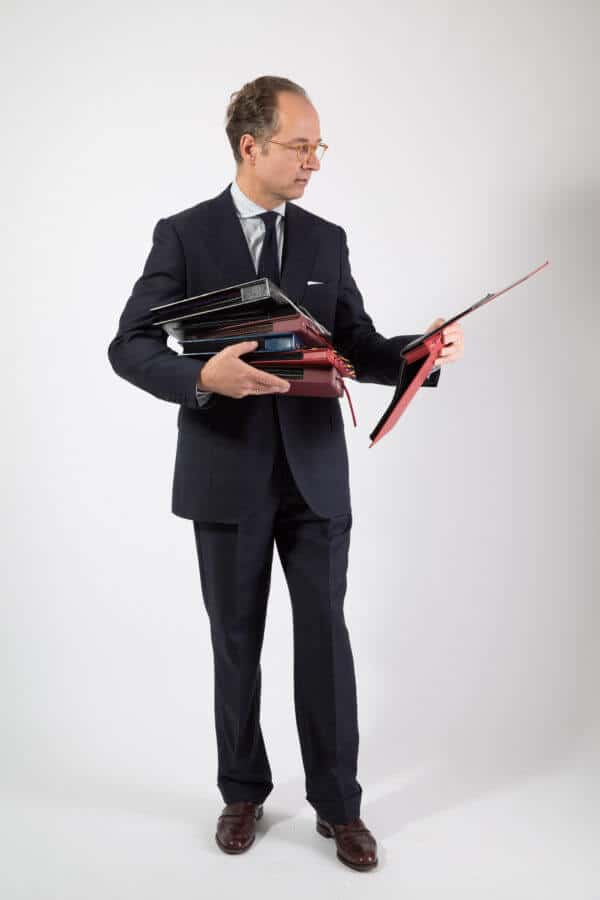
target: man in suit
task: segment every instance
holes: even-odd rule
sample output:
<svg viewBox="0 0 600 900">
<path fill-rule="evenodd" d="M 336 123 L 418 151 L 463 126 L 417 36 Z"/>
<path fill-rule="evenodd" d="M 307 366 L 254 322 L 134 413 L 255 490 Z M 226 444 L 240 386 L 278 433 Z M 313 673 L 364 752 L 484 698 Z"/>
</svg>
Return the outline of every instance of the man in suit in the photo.
<svg viewBox="0 0 600 900">
<path fill-rule="evenodd" d="M 343 608 L 352 517 L 344 426 L 338 398 L 285 397 L 289 382 L 245 363 L 241 357 L 257 345 L 244 340 L 214 355 L 204 365 L 167 348 L 165 331 L 151 323 L 151 307 L 266 275 L 278 284 L 286 295 L 305 306 L 332 334 L 332 344 L 353 363 L 358 381 L 395 385 L 402 348 L 415 334 L 386 338 L 376 331 L 351 273 L 346 232 L 336 225 L 297 206 L 324 152 L 318 114 L 302 87 L 287 79 L 265 76 L 247 84 L 229 99 L 226 129 L 236 163 L 236 179 L 218 195 L 156 222 L 150 254 L 121 316 L 118 331 L 109 348 L 109 360 L 117 374 L 159 398 L 180 405 L 172 503 L 172 513 L 193 521 L 203 598 L 209 619 L 214 660 L 214 709 L 218 757 L 217 784 L 226 804 L 217 821 L 216 841 L 226 853 L 248 850 L 273 783 L 260 723 L 261 653 L 274 545 L 278 551 L 290 593 L 293 617 L 295 713 L 305 774 L 306 798 L 316 811 L 317 832 L 336 841 L 338 859 L 357 870 L 371 870 L 377 863 L 376 840 L 360 817 L 362 788 L 357 778 L 358 733 L 355 670 Z M 463 333 L 458 322 L 443 330 L 444 345 L 426 385 L 437 386 L 441 365 L 463 355 Z"/>
</svg>

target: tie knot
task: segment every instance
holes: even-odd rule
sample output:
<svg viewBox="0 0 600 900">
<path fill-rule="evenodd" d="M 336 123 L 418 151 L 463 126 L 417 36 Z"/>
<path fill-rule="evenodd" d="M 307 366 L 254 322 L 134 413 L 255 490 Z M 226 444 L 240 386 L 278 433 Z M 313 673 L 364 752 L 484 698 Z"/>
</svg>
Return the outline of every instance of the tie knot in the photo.
<svg viewBox="0 0 600 900">
<path fill-rule="evenodd" d="M 274 227 L 278 214 L 277 212 L 273 211 L 269 211 L 258 215 L 263 221 L 265 225 L 267 230 Z"/>
</svg>

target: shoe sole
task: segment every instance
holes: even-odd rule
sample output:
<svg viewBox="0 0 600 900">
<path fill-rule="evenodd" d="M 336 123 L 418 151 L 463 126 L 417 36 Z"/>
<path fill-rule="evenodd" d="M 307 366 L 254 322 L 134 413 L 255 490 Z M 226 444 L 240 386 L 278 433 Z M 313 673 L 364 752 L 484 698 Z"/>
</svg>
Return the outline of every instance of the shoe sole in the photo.
<svg viewBox="0 0 600 900">
<path fill-rule="evenodd" d="M 215 833 L 215 840 L 221 850 L 228 854 L 236 855 L 248 851 L 253 844 L 255 839 L 255 835 L 253 835 L 249 843 L 245 846 L 241 848 L 229 848 L 222 844 L 218 837 L 218 833 Z M 263 807 L 260 805 L 255 814 L 255 819 L 258 821 L 263 815 Z"/>
<path fill-rule="evenodd" d="M 369 871 L 376 867 L 378 863 L 377 858 L 373 863 L 360 864 L 352 863 L 344 857 L 338 851 L 336 854 L 338 859 L 347 866 L 357 871 Z M 323 836 L 330 839 L 336 836 L 324 826 L 317 823 L 316 828 L 317 832 Z"/>
</svg>

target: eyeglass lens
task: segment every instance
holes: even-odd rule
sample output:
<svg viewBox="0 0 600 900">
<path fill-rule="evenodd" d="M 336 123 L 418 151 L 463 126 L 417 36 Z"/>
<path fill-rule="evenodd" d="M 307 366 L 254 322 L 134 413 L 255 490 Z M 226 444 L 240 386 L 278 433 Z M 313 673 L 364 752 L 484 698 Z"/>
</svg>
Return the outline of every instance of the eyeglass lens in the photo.
<svg viewBox="0 0 600 900">
<path fill-rule="evenodd" d="M 315 149 L 314 150 L 317 159 L 320 160 L 322 159 L 325 149 L 324 145 L 320 144 L 315 147 L 306 144 L 301 146 L 298 150 L 298 154 L 302 160 L 306 160 L 310 154 L 311 150 Z"/>
</svg>

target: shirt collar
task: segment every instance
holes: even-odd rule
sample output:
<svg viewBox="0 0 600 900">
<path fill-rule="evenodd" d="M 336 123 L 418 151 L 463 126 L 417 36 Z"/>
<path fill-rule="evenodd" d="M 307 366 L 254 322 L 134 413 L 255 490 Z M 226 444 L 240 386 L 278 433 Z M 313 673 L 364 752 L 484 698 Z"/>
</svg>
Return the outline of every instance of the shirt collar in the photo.
<svg viewBox="0 0 600 900">
<path fill-rule="evenodd" d="M 254 217 L 268 210 L 260 206 L 253 201 L 242 191 L 237 182 L 237 179 L 233 179 L 230 190 L 238 215 L 242 218 Z M 273 211 L 278 213 L 282 216 L 285 216 L 286 200 L 283 203 L 273 209 Z"/>
</svg>

